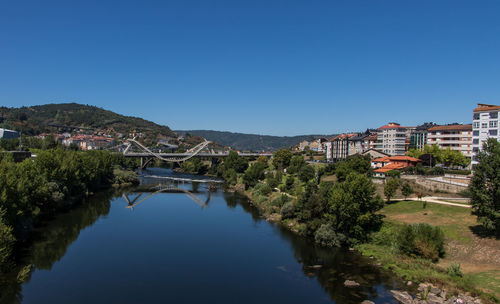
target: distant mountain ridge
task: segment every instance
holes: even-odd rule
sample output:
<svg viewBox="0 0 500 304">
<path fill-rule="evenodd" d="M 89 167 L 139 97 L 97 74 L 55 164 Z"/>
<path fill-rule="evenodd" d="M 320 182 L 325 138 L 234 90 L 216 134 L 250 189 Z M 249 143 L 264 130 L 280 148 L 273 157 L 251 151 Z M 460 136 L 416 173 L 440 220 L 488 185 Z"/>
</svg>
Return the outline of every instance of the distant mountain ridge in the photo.
<svg viewBox="0 0 500 304">
<path fill-rule="evenodd" d="M 16 108 L 0 107 L 0 127 L 3 127 L 20 131 L 28 135 L 35 135 L 46 132 L 54 132 L 58 129 L 64 129 L 64 126 L 75 127 L 79 127 L 86 129 L 112 131 L 116 133 L 122 133 L 126 135 L 130 132 L 134 131 L 143 133 L 152 139 L 156 139 L 156 137 L 178 137 L 168 126 L 160 125 L 150 121 L 141 118 L 122 115 L 117 113 L 94 106 L 72 103 L 63 103 L 61 104 L 49 104 Z"/>
<path fill-rule="evenodd" d="M 282 136 L 260 135 L 254 134 L 236 133 L 225 131 L 201 130 L 176 130 L 175 132 L 181 135 L 188 133 L 193 135 L 197 135 L 205 138 L 211 141 L 217 142 L 224 146 L 229 146 L 237 150 L 250 151 L 274 151 L 282 148 L 286 148 L 294 146 L 304 140 L 311 140 L 323 137 L 329 138 L 333 135 L 310 135 L 288 136 Z"/>
</svg>

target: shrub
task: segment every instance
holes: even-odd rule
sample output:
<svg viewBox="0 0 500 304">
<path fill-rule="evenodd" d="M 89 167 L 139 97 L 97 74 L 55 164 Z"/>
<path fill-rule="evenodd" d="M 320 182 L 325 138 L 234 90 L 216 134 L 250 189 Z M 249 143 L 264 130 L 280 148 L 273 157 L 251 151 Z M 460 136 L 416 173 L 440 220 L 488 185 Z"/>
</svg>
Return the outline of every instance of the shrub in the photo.
<svg viewBox="0 0 500 304">
<path fill-rule="evenodd" d="M 393 170 L 388 172 L 387 171 L 387 176 L 389 177 L 396 178 L 400 178 L 401 174 L 401 171 L 397 170 Z"/>
<path fill-rule="evenodd" d="M 444 173 L 448 174 L 465 175 L 469 175 L 471 174 L 471 170 L 444 170 Z"/>
<path fill-rule="evenodd" d="M 236 184 L 237 182 L 237 172 L 232 168 L 229 169 L 223 172 L 222 176 L 225 181 L 232 185 Z"/>
<path fill-rule="evenodd" d="M 323 246 L 328 247 L 339 247 L 345 242 L 346 238 L 343 234 L 339 233 L 336 232 L 333 227 L 329 224 L 322 224 L 318 229 L 315 234 L 315 242 Z"/>
<path fill-rule="evenodd" d="M 447 268 L 447 272 L 450 276 L 461 277 L 463 276 L 463 274 L 461 270 L 461 267 L 459 263 L 453 263 Z"/>
<path fill-rule="evenodd" d="M 115 185 L 123 185 L 130 184 L 134 185 L 139 184 L 139 180 L 137 176 L 137 173 L 133 171 L 124 170 L 116 168 L 112 171 L 114 176 L 113 183 Z"/>
<path fill-rule="evenodd" d="M 276 206 L 280 208 L 286 203 L 290 200 L 288 196 L 282 194 L 281 196 L 273 200 L 271 203 L 272 206 Z"/>
<path fill-rule="evenodd" d="M 257 193 L 263 196 L 267 196 L 271 194 L 272 190 L 270 186 L 266 184 L 260 183 L 254 187 L 256 193 Z"/>
<path fill-rule="evenodd" d="M 386 197 L 387 201 L 390 201 L 391 199 L 394 195 L 399 187 L 399 180 L 395 178 L 390 178 L 385 182 L 384 187 L 384 194 Z"/>
<path fill-rule="evenodd" d="M 412 256 L 417 256 L 435 261 L 444 256 L 444 236 L 441 229 L 425 223 L 420 224 L 406 225 L 400 231 L 396 239 L 396 244 L 400 252 Z"/>
<path fill-rule="evenodd" d="M 294 202 L 286 202 L 282 207 L 280 211 L 281 214 L 283 219 L 291 218 L 294 216 L 295 210 L 295 206 Z"/>
<path fill-rule="evenodd" d="M 414 193 L 414 191 L 412 187 L 408 181 L 405 181 L 402 186 L 401 191 L 405 199 L 410 195 Z"/>
</svg>

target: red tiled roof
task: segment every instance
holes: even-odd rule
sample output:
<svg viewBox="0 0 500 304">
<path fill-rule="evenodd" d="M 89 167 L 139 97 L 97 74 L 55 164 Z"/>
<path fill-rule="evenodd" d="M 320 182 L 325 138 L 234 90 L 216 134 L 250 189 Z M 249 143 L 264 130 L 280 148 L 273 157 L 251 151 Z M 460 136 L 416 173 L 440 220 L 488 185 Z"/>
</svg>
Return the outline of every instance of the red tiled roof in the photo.
<svg viewBox="0 0 500 304">
<path fill-rule="evenodd" d="M 378 130 L 387 129 L 406 128 L 412 128 L 410 127 L 402 126 L 398 124 L 394 123 L 390 123 L 388 124 L 378 128 Z"/>
<path fill-rule="evenodd" d="M 405 164 L 401 164 L 391 163 L 381 168 L 374 170 L 374 172 L 380 172 L 382 173 L 394 170 L 406 168 L 407 167 Z"/>
<path fill-rule="evenodd" d="M 482 104 L 478 103 L 477 109 L 476 107 L 473 111 L 474 112 L 481 112 L 485 111 L 500 110 L 500 106 L 496 105 Z"/>
<path fill-rule="evenodd" d="M 388 157 L 383 157 L 372 160 L 374 162 L 383 162 L 400 161 L 419 162 L 422 160 L 408 156 L 386 156 Z"/>
<path fill-rule="evenodd" d="M 470 124 L 465 125 L 461 124 L 456 124 L 458 125 L 449 125 L 435 126 L 428 129 L 428 131 L 443 131 L 458 130 L 462 130 L 471 131 L 472 129 L 472 125 Z"/>
<path fill-rule="evenodd" d="M 343 133 L 345 134 L 341 134 L 334 137 L 329 140 L 329 141 L 333 141 L 339 139 L 344 139 L 348 138 L 347 139 L 355 136 L 359 134 L 357 133 Z"/>
</svg>

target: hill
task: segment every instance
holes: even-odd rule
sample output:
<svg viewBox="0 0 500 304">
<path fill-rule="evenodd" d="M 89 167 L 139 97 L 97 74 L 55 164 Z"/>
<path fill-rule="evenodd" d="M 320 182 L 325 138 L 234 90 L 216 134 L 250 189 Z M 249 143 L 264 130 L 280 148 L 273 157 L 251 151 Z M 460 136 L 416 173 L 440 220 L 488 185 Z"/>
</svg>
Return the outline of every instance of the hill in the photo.
<svg viewBox="0 0 500 304">
<path fill-rule="evenodd" d="M 197 135 L 205 138 L 208 140 L 220 143 L 221 145 L 228 146 L 238 150 L 251 151 L 274 151 L 280 149 L 294 146 L 304 140 L 310 140 L 325 137 L 329 138 L 331 135 L 312 135 L 286 136 L 274 136 L 227 132 L 223 131 L 201 130 L 176 130 L 177 134 L 186 134 Z"/>
<path fill-rule="evenodd" d="M 98 107 L 73 103 L 66 103 L 64 104 L 50 104 L 27 107 L 15 108 L 0 107 L 0 127 L 21 131 L 27 135 L 36 135 L 46 132 L 54 132 L 71 129 L 81 129 L 91 131 L 98 131 L 128 134 L 130 132 L 137 132 L 144 133 L 148 138 L 155 139 L 158 137 L 178 137 L 169 127 L 160 125 L 140 118 L 121 115 Z"/>
</svg>

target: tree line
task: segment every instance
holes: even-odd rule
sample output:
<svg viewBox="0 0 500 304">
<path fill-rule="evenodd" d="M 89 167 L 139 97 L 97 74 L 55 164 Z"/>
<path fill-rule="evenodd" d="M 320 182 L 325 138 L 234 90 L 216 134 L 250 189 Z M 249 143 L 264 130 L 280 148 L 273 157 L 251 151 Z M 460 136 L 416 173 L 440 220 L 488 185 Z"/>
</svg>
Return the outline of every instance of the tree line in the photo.
<svg viewBox="0 0 500 304">
<path fill-rule="evenodd" d="M 27 238 L 33 227 L 42 216 L 51 215 L 61 210 L 70 208 L 82 198 L 114 184 L 137 183 L 137 176 L 122 168 L 133 167 L 133 163 L 126 160 L 123 155 L 111 153 L 106 151 L 72 151 L 60 149 L 35 151 L 37 156 L 34 160 L 28 159 L 19 163 L 14 162 L 11 155 L 7 153 L 0 154 L 0 271 L 4 272 L 9 270 L 12 263 L 17 244 Z"/>
</svg>

